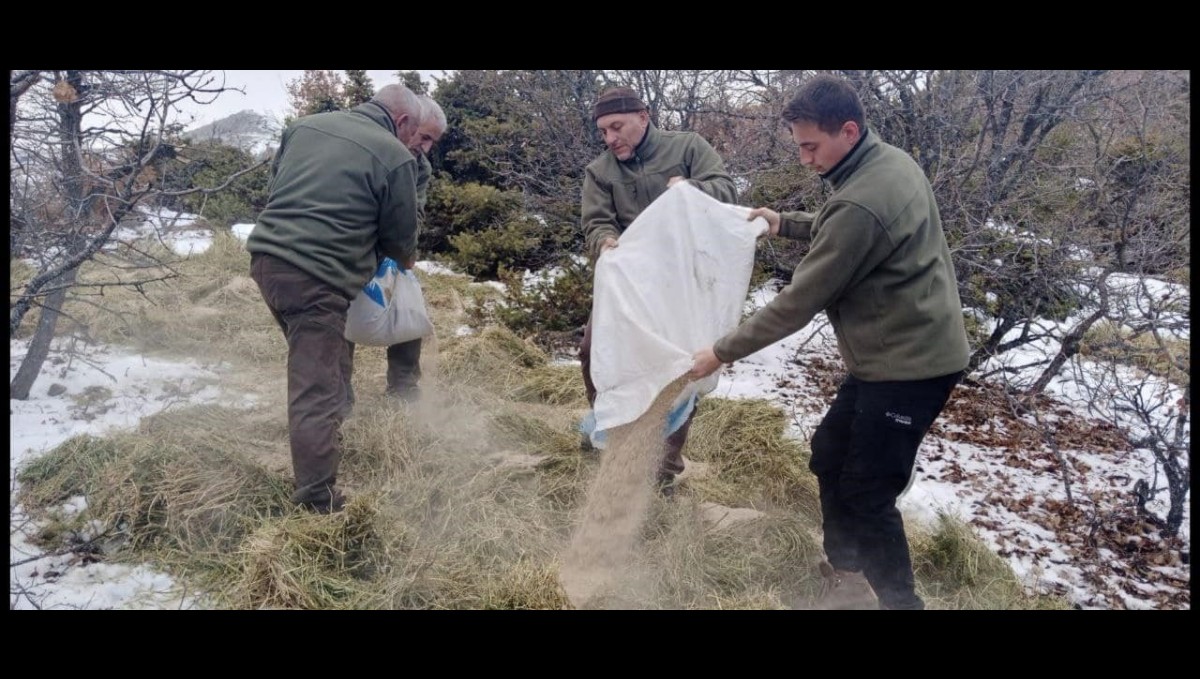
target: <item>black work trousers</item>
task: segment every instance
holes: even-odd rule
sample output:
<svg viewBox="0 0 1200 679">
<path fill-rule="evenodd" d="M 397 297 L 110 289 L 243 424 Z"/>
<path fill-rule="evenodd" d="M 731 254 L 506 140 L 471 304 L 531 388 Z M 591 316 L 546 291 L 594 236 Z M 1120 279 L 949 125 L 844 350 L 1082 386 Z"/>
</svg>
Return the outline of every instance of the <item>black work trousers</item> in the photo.
<svg viewBox="0 0 1200 679">
<path fill-rule="evenodd" d="M 869 382 L 849 376 L 842 383 L 831 406 L 812 437 L 810 470 L 818 477 L 826 558 L 836 570 L 862 571 L 884 607 L 895 609 L 924 608 L 923 602 L 915 593 L 912 565 L 901 513 L 895 503 L 908 483 L 922 439 L 943 408 L 963 373 L 957 373 L 925 380 Z"/>
</svg>

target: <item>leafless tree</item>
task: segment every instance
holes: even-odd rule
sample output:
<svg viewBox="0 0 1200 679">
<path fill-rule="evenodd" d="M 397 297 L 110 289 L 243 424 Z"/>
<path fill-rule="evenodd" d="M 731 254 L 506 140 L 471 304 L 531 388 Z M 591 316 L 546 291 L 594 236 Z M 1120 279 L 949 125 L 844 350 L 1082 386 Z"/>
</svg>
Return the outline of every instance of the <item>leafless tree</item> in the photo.
<svg viewBox="0 0 1200 679">
<path fill-rule="evenodd" d="M 79 290 L 78 269 L 114 244 L 113 234 L 121 224 L 137 217 L 138 206 L 151 206 L 160 198 L 194 191 L 162 191 L 161 161 L 172 153 L 171 139 L 179 132 L 179 105 L 186 100 L 206 103 L 225 89 L 209 71 L 54 70 L 11 72 L 11 89 L 14 106 L 11 119 L 10 230 L 11 255 L 32 261 L 35 272 L 10 298 L 10 337 L 16 336 L 27 313 L 36 308 L 41 312 L 28 352 L 10 385 L 12 398 L 26 399 L 48 353 L 68 292 Z M 132 257 L 94 290 L 102 291 L 105 286 L 139 286 L 171 275 L 168 263 L 127 248 Z M 234 175 L 229 181 L 260 166 L 262 162 Z M 220 191 L 230 183 L 197 191 Z"/>
<path fill-rule="evenodd" d="M 1036 338 L 1048 347 L 1038 362 L 1041 372 L 1015 386 L 1027 396 L 1037 396 L 1057 381 L 1066 385 L 1081 407 L 1128 433 L 1133 444 L 1154 457 L 1153 475 L 1130 486 L 1131 505 L 1168 535 L 1178 534 L 1190 485 L 1190 366 L 1189 362 L 1190 294 L 1186 286 L 1190 254 L 1188 192 L 1190 187 L 1188 74 L 1162 71 L 1109 73 L 1103 96 L 1075 118 L 1069 132 L 1035 159 L 1027 171 L 1042 178 L 1040 186 L 1057 188 L 1041 197 L 1042 205 L 1052 204 L 1055 228 L 1043 233 L 1063 250 L 1074 253 L 1068 281 L 1076 292 L 1077 311 Z M 1145 506 L 1165 492 L 1165 518 L 1160 518 Z"/>
<path fill-rule="evenodd" d="M 651 118 L 655 125 L 663 129 L 696 131 L 702 117 L 714 113 L 726 115 L 731 111 L 725 106 L 727 94 L 731 92 L 731 72 L 718 70 L 614 70 L 602 72 L 602 76 L 606 85 L 625 85 L 633 88 L 640 94 L 650 110 Z"/>
<path fill-rule="evenodd" d="M 10 77 L 10 136 L 16 120 L 16 113 L 17 105 L 20 99 L 37 81 L 41 72 L 36 70 L 25 70 L 21 71 L 12 71 Z"/>
</svg>

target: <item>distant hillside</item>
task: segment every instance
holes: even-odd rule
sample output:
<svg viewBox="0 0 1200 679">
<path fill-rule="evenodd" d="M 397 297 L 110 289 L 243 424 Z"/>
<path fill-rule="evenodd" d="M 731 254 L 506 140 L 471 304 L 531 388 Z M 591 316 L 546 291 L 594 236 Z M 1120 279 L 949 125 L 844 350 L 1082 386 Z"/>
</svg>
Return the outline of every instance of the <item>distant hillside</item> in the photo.
<svg viewBox="0 0 1200 679">
<path fill-rule="evenodd" d="M 272 118 L 250 110 L 244 110 L 221 119 L 185 132 L 184 136 L 193 141 L 213 140 L 245 150 L 256 156 L 271 151 L 277 143 L 282 123 Z"/>
</svg>

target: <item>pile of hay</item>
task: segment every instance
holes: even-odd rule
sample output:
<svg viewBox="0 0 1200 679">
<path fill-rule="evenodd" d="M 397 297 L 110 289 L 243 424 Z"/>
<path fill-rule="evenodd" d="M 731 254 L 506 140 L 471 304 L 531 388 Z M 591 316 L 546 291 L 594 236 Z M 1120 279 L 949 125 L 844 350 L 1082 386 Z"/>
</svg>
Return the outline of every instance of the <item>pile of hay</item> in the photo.
<svg viewBox="0 0 1200 679">
<path fill-rule="evenodd" d="M 169 356 L 210 359 L 225 367 L 223 386 L 233 394 L 252 393 L 254 404 L 178 407 L 144 420 L 136 431 L 71 439 L 20 470 L 21 504 L 46 523 L 40 539 L 48 549 L 88 542 L 95 558 L 163 568 L 204 594 L 209 606 L 224 608 L 305 608 L 344 609 L 445 608 L 561 609 L 572 606 L 558 582 L 564 555 L 605 453 L 581 454 L 577 424 L 587 409 L 577 365 L 553 365 L 542 350 L 501 327 L 463 329 L 473 306 L 485 302 L 490 289 L 457 277 L 420 275 L 437 333 L 423 351 L 422 400 L 409 405 L 384 398 L 385 350 L 360 346 L 355 358 L 355 410 L 343 428 L 344 453 L 338 480 L 351 497 L 344 512 L 324 517 L 290 506 L 291 469 L 286 422 L 285 342 L 248 275 L 250 257 L 234 236 L 218 235 L 211 249 L 177 264 L 178 278 L 143 289 L 108 288 L 103 299 L 74 300 L 71 310 L 98 338 Z M 785 415 L 767 402 L 702 398 L 685 455 L 710 467 L 706 476 L 688 479 L 669 503 L 655 496 L 637 536 L 636 572 L 608 604 L 628 608 L 803 608 L 820 587 L 814 567 L 820 556 L 818 503 L 805 445 L 787 437 Z M 968 536 L 945 529 L 932 536 L 913 535 L 919 589 L 933 607 L 1037 607 L 1045 602 L 1022 598 L 1013 578 Z M 715 525 L 705 517 L 712 503 L 762 512 L 746 522 Z M 93 283 L 112 273 L 98 263 L 80 274 Z M 82 512 L 64 512 L 80 495 L 87 498 Z"/>
</svg>

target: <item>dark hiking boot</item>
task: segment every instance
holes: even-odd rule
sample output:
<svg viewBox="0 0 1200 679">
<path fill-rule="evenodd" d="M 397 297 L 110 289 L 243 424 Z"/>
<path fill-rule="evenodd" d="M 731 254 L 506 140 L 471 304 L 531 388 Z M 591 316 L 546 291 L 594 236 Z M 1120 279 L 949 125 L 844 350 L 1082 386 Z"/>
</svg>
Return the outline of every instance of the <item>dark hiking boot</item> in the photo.
<svg viewBox="0 0 1200 679">
<path fill-rule="evenodd" d="M 335 490 L 329 500 L 321 501 L 313 501 L 300 503 L 300 506 L 314 513 L 321 514 L 330 514 L 339 512 L 344 509 L 346 498 L 340 491 Z"/>
<path fill-rule="evenodd" d="M 412 386 L 399 389 L 389 390 L 385 392 L 388 397 L 393 398 L 405 403 L 414 404 L 420 400 L 420 388 L 416 386 Z"/>
<path fill-rule="evenodd" d="M 815 607 L 821 610 L 874 610 L 879 608 L 878 598 L 862 572 L 837 570 L 826 561 L 821 561 L 819 565 L 820 572 L 824 579 L 821 592 Z"/>
<path fill-rule="evenodd" d="M 924 601 L 914 593 L 906 597 L 897 599 L 893 598 L 891 604 L 885 604 L 882 597 L 878 605 L 880 610 L 924 610 L 925 606 Z"/>
</svg>

